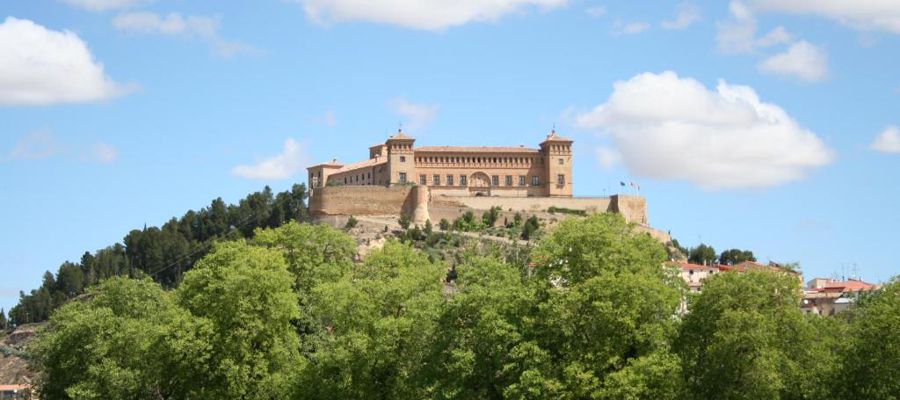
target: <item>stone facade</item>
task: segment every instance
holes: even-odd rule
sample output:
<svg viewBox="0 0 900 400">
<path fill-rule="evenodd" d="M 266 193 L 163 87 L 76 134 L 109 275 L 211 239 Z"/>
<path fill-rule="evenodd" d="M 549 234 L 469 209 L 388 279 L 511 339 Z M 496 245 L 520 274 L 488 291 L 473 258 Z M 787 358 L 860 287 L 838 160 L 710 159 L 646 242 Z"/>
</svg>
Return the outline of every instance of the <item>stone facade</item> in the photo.
<svg viewBox="0 0 900 400">
<path fill-rule="evenodd" d="M 345 165 L 334 161 L 309 167 L 309 184 L 312 189 L 329 186 L 377 186 L 390 187 L 414 184 L 428 188 L 433 195 L 511 197 L 572 197 L 573 190 L 572 175 L 572 140 L 557 135 L 555 131 L 550 133 L 538 148 L 516 147 L 467 147 L 445 146 L 415 147 L 413 139 L 399 131 L 384 143 L 369 147 L 369 160 Z"/>
</svg>

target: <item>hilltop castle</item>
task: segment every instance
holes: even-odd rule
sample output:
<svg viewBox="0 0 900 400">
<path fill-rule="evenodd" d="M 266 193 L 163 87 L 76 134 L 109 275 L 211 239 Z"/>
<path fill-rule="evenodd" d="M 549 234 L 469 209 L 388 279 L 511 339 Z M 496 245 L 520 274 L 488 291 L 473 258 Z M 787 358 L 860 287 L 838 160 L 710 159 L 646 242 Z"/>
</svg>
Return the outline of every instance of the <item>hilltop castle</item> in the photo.
<svg viewBox="0 0 900 400">
<path fill-rule="evenodd" d="M 608 197 L 573 197 L 573 141 L 551 131 L 537 147 L 434 146 L 414 147 L 415 139 L 399 130 L 383 143 L 370 146 L 368 160 L 345 165 L 334 160 L 308 167 L 310 193 L 309 210 L 311 215 L 320 219 L 338 219 L 352 216 L 372 216 L 394 218 L 400 215 L 407 215 L 417 224 L 444 219 L 453 220 L 469 210 L 488 210 L 497 206 L 511 218 L 517 213 L 534 214 L 549 214 L 555 209 L 578 210 L 586 213 L 613 212 L 621 214 L 627 221 L 648 227 L 645 199 L 639 196 L 615 195 Z"/>
<path fill-rule="evenodd" d="M 345 165 L 335 161 L 308 167 L 310 188 L 344 185 L 365 186 L 374 185 L 387 187 L 412 183 L 429 188 L 432 194 L 458 196 L 545 197 L 572 197 L 572 140 L 559 136 L 553 130 L 537 148 L 524 147 L 446 146 L 414 147 L 415 139 L 398 130 L 396 134 L 388 138 L 386 142 L 369 147 L 369 160 Z"/>
</svg>

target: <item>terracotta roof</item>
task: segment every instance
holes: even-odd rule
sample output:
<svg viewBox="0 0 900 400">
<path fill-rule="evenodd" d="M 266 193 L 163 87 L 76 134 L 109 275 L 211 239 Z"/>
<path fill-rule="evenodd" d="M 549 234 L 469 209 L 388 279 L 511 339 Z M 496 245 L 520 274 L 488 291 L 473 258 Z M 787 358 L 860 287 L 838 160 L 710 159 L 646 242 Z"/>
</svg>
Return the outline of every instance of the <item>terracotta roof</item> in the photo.
<svg viewBox="0 0 900 400">
<path fill-rule="evenodd" d="M 0 391 L 9 391 L 20 390 L 24 390 L 29 388 L 29 386 L 25 385 L 0 385 Z"/>
<path fill-rule="evenodd" d="M 720 269 L 718 265 L 705 265 L 695 264 L 687 262 L 671 262 L 668 264 L 678 266 L 683 270 L 702 269 Z"/>
<path fill-rule="evenodd" d="M 550 134 L 548 134 L 545 140 L 546 141 L 559 141 L 574 142 L 571 139 L 558 135 L 555 130 L 552 130 Z"/>
<path fill-rule="evenodd" d="M 377 158 L 373 158 L 359 162 L 354 163 L 346 165 L 341 168 L 337 170 L 332 172 L 332 174 L 341 173 L 358 169 L 368 167 L 370 167 L 386 163 L 388 159 L 381 157 Z"/>
<path fill-rule="evenodd" d="M 331 161 L 314 165 L 306 168 L 309 169 L 319 167 L 335 167 L 339 168 L 344 166 L 340 163 L 335 159 L 331 160 Z"/>
<path fill-rule="evenodd" d="M 878 285 L 869 283 L 856 279 L 848 279 L 850 280 L 842 281 L 828 280 L 825 284 L 825 286 L 820 288 L 814 288 L 808 289 L 813 291 L 828 292 L 852 292 L 867 291 L 877 289 Z"/>
<path fill-rule="evenodd" d="M 406 135 L 401 131 L 403 130 L 398 130 L 398 131 L 395 135 L 390 136 L 388 140 L 412 140 L 415 139 L 411 137 Z"/>
<path fill-rule="evenodd" d="M 539 153 L 540 150 L 531 148 L 506 146 L 504 147 L 478 146 L 427 146 L 423 147 L 417 147 L 413 150 L 416 152 L 452 152 L 475 153 Z"/>
</svg>

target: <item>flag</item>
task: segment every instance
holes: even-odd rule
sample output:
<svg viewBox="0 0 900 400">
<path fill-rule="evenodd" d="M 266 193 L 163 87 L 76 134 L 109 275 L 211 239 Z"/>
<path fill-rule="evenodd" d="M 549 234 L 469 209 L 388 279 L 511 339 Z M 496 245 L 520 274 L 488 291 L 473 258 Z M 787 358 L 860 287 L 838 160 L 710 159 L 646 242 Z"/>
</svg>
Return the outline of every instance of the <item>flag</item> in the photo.
<svg viewBox="0 0 900 400">
<path fill-rule="evenodd" d="M 620 181 L 620 185 L 623 187 L 627 185 L 625 183 L 624 181 Z"/>
<path fill-rule="evenodd" d="M 640 186 L 636 183 L 632 181 L 631 180 L 630 185 L 631 187 L 639 191 L 640 190 Z"/>
</svg>

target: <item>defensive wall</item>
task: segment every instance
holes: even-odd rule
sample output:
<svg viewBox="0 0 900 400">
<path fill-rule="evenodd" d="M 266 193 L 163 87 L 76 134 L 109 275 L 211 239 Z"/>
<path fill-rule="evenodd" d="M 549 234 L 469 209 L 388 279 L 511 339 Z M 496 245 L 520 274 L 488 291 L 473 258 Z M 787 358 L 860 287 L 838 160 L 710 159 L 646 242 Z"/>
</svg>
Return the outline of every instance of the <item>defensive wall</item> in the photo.
<svg viewBox="0 0 900 400">
<path fill-rule="evenodd" d="M 316 217 L 343 215 L 408 215 L 415 224 L 422 224 L 429 219 L 434 222 L 444 218 L 451 220 L 456 218 L 467 210 L 486 210 L 496 206 L 504 211 L 529 213 L 546 212 L 548 208 L 553 207 L 585 211 L 589 213 L 612 212 L 622 214 L 626 221 L 646 226 L 648 222 L 646 199 L 640 196 L 618 195 L 607 197 L 504 197 L 486 196 L 482 197 L 433 195 L 427 187 L 418 185 L 385 187 L 372 185 L 373 186 L 330 186 L 314 188 L 309 203 L 310 214 Z"/>
</svg>

